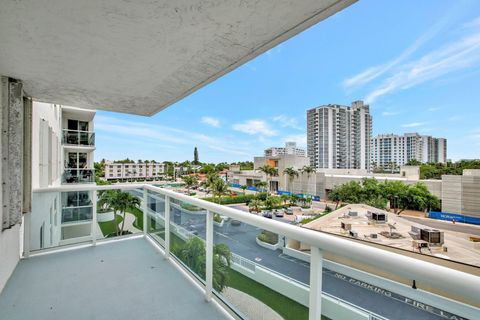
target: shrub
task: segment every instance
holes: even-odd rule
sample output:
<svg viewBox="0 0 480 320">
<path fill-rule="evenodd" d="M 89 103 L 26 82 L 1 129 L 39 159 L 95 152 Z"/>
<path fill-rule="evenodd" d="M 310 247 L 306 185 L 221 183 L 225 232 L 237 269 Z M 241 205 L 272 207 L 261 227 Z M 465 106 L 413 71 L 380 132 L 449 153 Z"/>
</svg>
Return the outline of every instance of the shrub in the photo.
<svg viewBox="0 0 480 320">
<path fill-rule="evenodd" d="M 324 213 L 329 213 L 333 211 L 333 209 L 329 206 L 327 205 L 324 211 Z"/>
<path fill-rule="evenodd" d="M 265 230 L 264 230 L 256 237 L 261 241 L 270 244 L 274 245 L 278 243 L 278 234 Z"/>
</svg>

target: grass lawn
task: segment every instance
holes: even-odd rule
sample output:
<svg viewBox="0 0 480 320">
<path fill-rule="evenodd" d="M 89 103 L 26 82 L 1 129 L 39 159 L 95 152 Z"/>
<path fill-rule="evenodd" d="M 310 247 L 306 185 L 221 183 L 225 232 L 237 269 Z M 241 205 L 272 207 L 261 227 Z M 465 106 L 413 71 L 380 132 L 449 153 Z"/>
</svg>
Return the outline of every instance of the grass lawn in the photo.
<svg viewBox="0 0 480 320">
<path fill-rule="evenodd" d="M 136 208 L 130 208 L 125 211 L 128 213 L 130 213 L 134 215 L 135 217 L 135 221 L 133 222 L 133 226 L 138 229 L 141 230 L 143 230 L 143 211 L 138 208 L 134 207 Z"/>
<path fill-rule="evenodd" d="M 101 230 L 103 235 L 106 236 L 110 234 L 115 233 L 117 229 L 116 230 L 116 225 L 119 226 L 117 225 L 123 221 L 123 217 L 117 214 L 114 220 L 102 222 L 98 222 L 98 224 Z"/>
<path fill-rule="evenodd" d="M 241 291 L 261 301 L 270 307 L 286 320 L 297 320 L 308 319 L 308 308 L 255 281 L 232 269 L 230 269 L 230 278 L 228 286 Z M 321 319 L 329 319 L 323 317 Z"/>
</svg>

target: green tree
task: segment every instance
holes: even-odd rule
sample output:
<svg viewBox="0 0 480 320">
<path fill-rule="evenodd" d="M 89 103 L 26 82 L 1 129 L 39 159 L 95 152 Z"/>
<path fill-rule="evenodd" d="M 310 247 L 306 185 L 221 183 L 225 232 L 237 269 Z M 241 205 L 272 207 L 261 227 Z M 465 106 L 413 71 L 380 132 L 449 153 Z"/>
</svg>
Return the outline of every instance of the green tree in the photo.
<svg viewBox="0 0 480 320">
<path fill-rule="evenodd" d="M 188 194 L 190 195 L 190 189 L 194 186 L 198 185 L 198 177 L 195 175 L 185 175 L 187 176 L 183 176 L 182 179 L 186 185 Z"/>
<path fill-rule="evenodd" d="M 289 183 L 288 191 L 293 192 L 293 190 L 292 186 L 294 178 L 299 176 L 299 172 L 292 167 L 287 167 L 289 168 L 285 168 L 283 172 L 284 175 L 287 175 Z"/>
<path fill-rule="evenodd" d="M 109 207 L 114 213 L 115 217 L 118 211 L 123 217 L 122 225 L 119 231 L 117 224 L 116 226 L 116 235 L 124 235 L 124 230 L 126 215 L 127 210 L 137 208 L 140 206 L 140 200 L 136 197 L 127 192 L 125 192 L 118 190 L 108 190 L 102 194 L 99 200 L 100 207 Z"/>
<path fill-rule="evenodd" d="M 264 173 L 266 177 L 267 186 L 269 193 L 270 191 L 270 179 L 275 176 L 278 176 L 278 169 L 266 164 L 266 165 L 259 167 L 257 170 Z"/>
<path fill-rule="evenodd" d="M 251 201 L 250 202 L 248 206 L 249 206 L 249 211 L 252 212 L 260 212 L 260 207 L 264 206 L 262 201 L 258 199 L 255 199 Z"/>
<path fill-rule="evenodd" d="M 279 197 L 273 196 L 268 196 L 264 202 L 265 206 L 266 206 L 267 210 L 271 210 L 275 207 L 280 204 L 281 200 Z"/>
<path fill-rule="evenodd" d="M 247 187 L 248 189 L 247 185 L 241 185 L 240 188 L 242 189 L 244 196 L 246 192 Z"/>
<path fill-rule="evenodd" d="M 200 163 L 199 160 L 198 150 L 196 146 L 194 149 L 194 159 L 192 163 L 195 165 L 198 165 Z"/>
<path fill-rule="evenodd" d="M 219 204 L 220 197 L 228 192 L 228 187 L 222 178 L 218 178 L 214 180 L 212 186 L 211 184 L 211 189 L 213 194 L 214 200 L 216 196 Z"/>
<path fill-rule="evenodd" d="M 199 237 L 193 237 L 181 247 L 174 252 L 190 269 L 203 279 L 206 277 L 206 255 L 205 244 Z M 213 287 L 216 291 L 221 292 L 227 287 L 229 279 L 229 271 L 231 264 L 231 252 L 228 246 L 224 244 L 215 244 L 213 247 L 213 277 L 212 281 Z"/>
<path fill-rule="evenodd" d="M 263 181 L 258 181 L 254 183 L 254 186 L 262 192 L 263 191 L 264 193 L 267 185 L 267 182 Z"/>
</svg>

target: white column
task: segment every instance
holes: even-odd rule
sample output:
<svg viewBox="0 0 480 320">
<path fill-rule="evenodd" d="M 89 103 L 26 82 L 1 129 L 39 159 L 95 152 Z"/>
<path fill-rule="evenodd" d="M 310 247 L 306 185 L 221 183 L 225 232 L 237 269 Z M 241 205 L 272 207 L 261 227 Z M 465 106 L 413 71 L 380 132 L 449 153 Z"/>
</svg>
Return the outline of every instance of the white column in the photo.
<svg viewBox="0 0 480 320">
<path fill-rule="evenodd" d="M 148 219 L 147 215 L 148 199 L 148 190 L 144 188 L 143 191 L 142 212 L 143 210 L 143 232 L 144 236 L 146 236 L 148 228 L 148 223 L 147 219 Z"/>
<path fill-rule="evenodd" d="M 213 280 L 213 218 L 214 214 L 208 210 L 206 217 L 206 280 L 205 299 L 208 303 L 211 301 L 213 285 L 212 286 Z"/>
<path fill-rule="evenodd" d="M 321 320 L 321 311 L 322 289 L 322 277 L 323 261 L 323 257 L 322 253 L 319 248 L 315 247 L 311 247 L 310 264 L 310 283 L 309 306 L 309 320 Z"/>
<path fill-rule="evenodd" d="M 93 190 L 95 191 L 92 191 L 92 205 L 93 203 L 92 210 L 92 218 L 91 231 L 92 243 L 94 247 L 96 244 L 96 234 L 97 214 L 97 191 Z"/>
<path fill-rule="evenodd" d="M 170 197 L 166 196 L 165 197 L 165 211 L 164 215 L 165 219 L 165 258 L 169 260 L 170 252 Z"/>
</svg>

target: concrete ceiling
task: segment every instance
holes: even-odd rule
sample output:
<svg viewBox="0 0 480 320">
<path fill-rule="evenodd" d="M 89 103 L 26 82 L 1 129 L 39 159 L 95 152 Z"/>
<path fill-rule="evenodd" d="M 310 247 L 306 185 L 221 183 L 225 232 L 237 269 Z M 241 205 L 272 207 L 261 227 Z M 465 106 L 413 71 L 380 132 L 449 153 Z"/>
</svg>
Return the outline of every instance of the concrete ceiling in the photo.
<svg viewBox="0 0 480 320">
<path fill-rule="evenodd" d="M 90 108 L 145 115 L 152 115 L 278 44 L 351 4 L 357 0 L 235 0 L 206 0 L 202 1 L 188 0 L 104 0 L 2 0 L 0 7 L 0 74 L 23 80 L 26 93 L 39 101 Z"/>
</svg>

